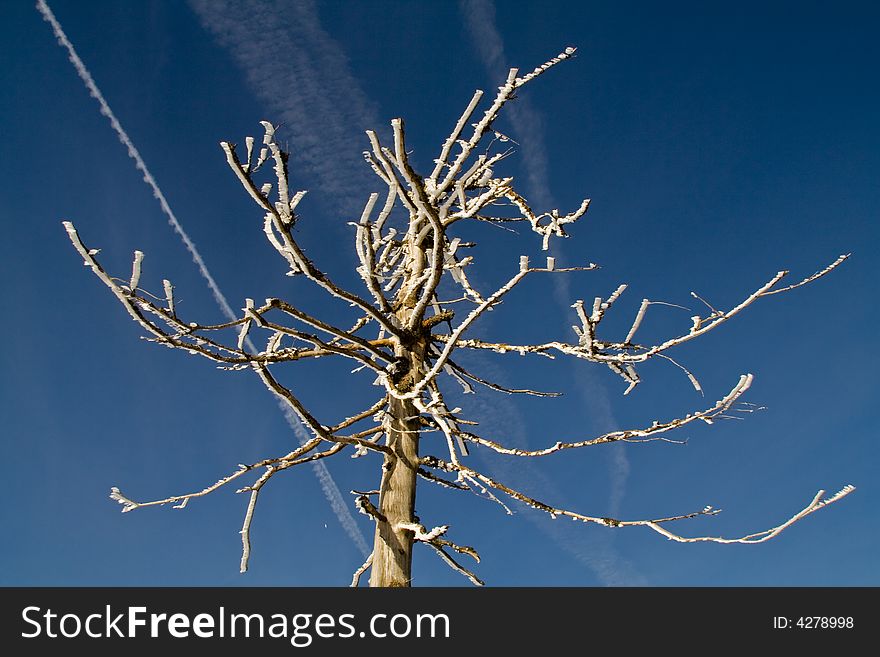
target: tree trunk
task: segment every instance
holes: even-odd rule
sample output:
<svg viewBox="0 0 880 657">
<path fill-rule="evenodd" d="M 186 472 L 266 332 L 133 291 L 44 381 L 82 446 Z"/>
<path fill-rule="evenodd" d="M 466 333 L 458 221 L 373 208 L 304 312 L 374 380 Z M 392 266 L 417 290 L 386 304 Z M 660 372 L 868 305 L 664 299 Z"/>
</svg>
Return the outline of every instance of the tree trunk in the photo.
<svg viewBox="0 0 880 657">
<path fill-rule="evenodd" d="M 389 405 L 390 427 L 387 433 L 387 445 L 394 451 L 394 456 L 386 455 L 383 464 L 383 471 L 380 488 L 378 508 L 381 517 L 377 520 L 370 580 L 370 587 L 410 587 L 413 539 L 414 534 L 411 530 L 398 528 L 399 524 L 416 522 L 415 512 L 416 483 L 419 455 L 420 414 L 411 401 L 392 399 Z M 422 377 L 422 363 L 424 356 L 424 345 L 415 345 L 408 348 L 401 346 L 396 349 L 396 356 L 408 359 L 397 388 L 403 391 L 409 389 Z"/>
<path fill-rule="evenodd" d="M 400 523 L 416 522 L 415 511 L 416 483 L 419 457 L 420 415 L 411 400 L 404 401 L 392 398 L 389 404 L 390 425 L 386 435 L 387 444 L 393 451 L 393 455 L 385 455 L 378 504 L 380 517 L 377 521 L 370 581 L 370 587 L 409 587 L 411 583 L 412 548 L 415 536 L 411 530 L 398 528 Z M 409 390 L 422 379 L 427 340 L 418 334 L 410 336 L 411 341 L 395 345 L 395 355 L 400 363 L 399 370 L 392 375 L 392 382 L 401 393 Z M 416 280 L 427 262 L 424 248 L 410 244 L 408 273 L 398 295 L 396 316 L 403 326 L 408 323 L 415 308 L 419 290 L 409 286 L 406 282 Z"/>
<path fill-rule="evenodd" d="M 419 426 L 417 421 L 405 419 L 419 416 L 411 402 L 392 400 L 390 408 L 392 426 L 388 434 L 388 446 L 394 450 L 395 457 L 385 455 L 379 501 L 379 511 L 383 518 L 377 521 L 370 583 L 370 587 L 410 587 L 413 539 L 412 530 L 396 528 L 400 522 L 414 522 L 416 483 L 416 471 L 418 467 L 418 456 Z"/>
</svg>

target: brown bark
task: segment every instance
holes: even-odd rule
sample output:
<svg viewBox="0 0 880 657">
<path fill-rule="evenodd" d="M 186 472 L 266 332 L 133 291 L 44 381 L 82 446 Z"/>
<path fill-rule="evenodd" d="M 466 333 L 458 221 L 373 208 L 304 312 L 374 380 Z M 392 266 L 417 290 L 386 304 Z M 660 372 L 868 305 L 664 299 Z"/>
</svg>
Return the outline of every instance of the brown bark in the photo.
<svg viewBox="0 0 880 657">
<path fill-rule="evenodd" d="M 416 483 L 419 455 L 419 412 L 410 400 L 392 399 L 389 405 L 390 425 L 387 435 L 387 444 L 393 451 L 393 455 L 385 455 L 380 490 L 378 507 L 380 516 L 377 520 L 370 583 L 370 587 L 410 587 L 413 539 L 414 534 L 410 529 L 398 529 L 399 524 L 415 522 Z M 407 358 L 408 371 L 400 379 L 397 389 L 406 390 L 421 378 L 421 366 L 424 355 L 424 344 L 417 344 L 408 348 L 401 346 L 396 350 L 399 356 Z"/>
<path fill-rule="evenodd" d="M 393 451 L 393 455 L 385 454 L 378 503 L 379 516 L 377 520 L 370 580 L 370 587 L 410 587 L 412 577 L 411 570 L 414 535 L 411 530 L 398 528 L 400 524 L 416 522 L 415 510 L 416 484 L 419 457 L 420 413 L 411 401 L 392 398 L 389 404 L 390 425 L 386 433 L 386 443 Z M 417 333 L 395 344 L 395 355 L 400 361 L 398 371 L 392 375 L 392 382 L 401 393 L 409 390 L 422 379 L 427 342 L 423 334 Z M 406 325 L 415 309 L 418 291 L 403 285 L 398 298 L 396 315 L 402 325 Z M 412 248 L 408 280 L 422 270 L 426 261 L 423 249 L 416 247 Z"/>
<path fill-rule="evenodd" d="M 409 530 L 395 528 L 400 522 L 414 522 L 416 482 L 416 470 L 418 466 L 418 423 L 403 419 L 418 414 L 411 403 L 394 400 L 390 406 L 392 427 L 388 435 L 388 444 L 394 451 L 395 456 L 385 455 L 379 501 L 379 511 L 382 517 L 377 521 L 370 583 L 370 587 L 409 587 L 411 580 L 413 533 Z"/>
</svg>

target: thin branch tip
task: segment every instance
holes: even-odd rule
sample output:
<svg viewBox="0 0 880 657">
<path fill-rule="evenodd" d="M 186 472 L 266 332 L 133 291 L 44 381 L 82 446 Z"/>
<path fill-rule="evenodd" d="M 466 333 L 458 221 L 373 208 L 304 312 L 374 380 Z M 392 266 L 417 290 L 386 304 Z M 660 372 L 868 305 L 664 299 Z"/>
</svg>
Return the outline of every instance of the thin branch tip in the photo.
<svg viewBox="0 0 880 657">
<path fill-rule="evenodd" d="M 123 505 L 122 512 L 126 513 L 138 508 L 139 504 L 123 495 L 118 487 L 111 487 L 111 491 L 109 497 L 120 504 Z"/>
</svg>

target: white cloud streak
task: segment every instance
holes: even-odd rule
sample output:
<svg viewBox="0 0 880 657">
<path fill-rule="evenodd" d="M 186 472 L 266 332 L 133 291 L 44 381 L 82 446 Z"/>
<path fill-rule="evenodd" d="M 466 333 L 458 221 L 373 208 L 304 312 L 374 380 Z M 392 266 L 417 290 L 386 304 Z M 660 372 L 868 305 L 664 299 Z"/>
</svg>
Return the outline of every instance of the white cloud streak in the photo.
<svg viewBox="0 0 880 657">
<path fill-rule="evenodd" d="M 521 95 L 504 110 L 516 133 L 510 136 L 517 140 L 524 165 L 530 199 L 536 207 L 549 207 L 552 203 L 548 181 L 548 161 L 543 136 L 543 120 L 541 114 L 533 108 L 527 96 Z M 474 45 L 490 77 L 494 80 L 504 80 L 508 70 L 503 41 L 495 25 L 495 8 L 491 0 L 460 0 L 459 6 Z"/>
<path fill-rule="evenodd" d="M 44 0 L 37 0 L 36 7 L 43 17 L 51 26 L 59 44 L 67 50 L 69 59 L 92 97 L 96 99 L 100 107 L 100 113 L 108 118 L 121 143 L 127 148 L 128 155 L 135 163 L 136 169 L 142 173 L 144 182 L 150 187 L 169 223 L 180 238 L 206 282 L 215 300 L 226 317 L 232 320 L 235 316 L 231 308 L 208 269 L 196 247 L 177 219 L 155 179 L 147 167 L 139 152 L 125 131 L 94 81 L 90 73 L 80 58 L 51 10 Z"/>
<path fill-rule="evenodd" d="M 37 0 L 36 8 L 50 25 L 60 45 L 66 49 L 70 61 L 92 97 L 97 100 L 102 115 L 106 116 L 121 142 L 127 149 L 128 155 L 135 163 L 136 168 L 143 174 L 144 181 L 151 189 L 170 225 L 180 238 L 207 284 L 218 307 L 230 321 L 237 318 L 230 305 L 209 270 L 197 248 L 173 212 L 160 188 L 134 144 L 115 115 L 53 13 L 44 0 Z M 312 462 L 313 470 L 332 509 L 346 533 L 361 552 L 366 555 L 370 550 L 336 483 L 322 461 Z M 287 405 L 279 400 L 279 408 L 300 442 L 304 442 L 310 438 L 308 432 Z M 248 338 L 248 347 L 254 351 L 254 347 Z"/>
<path fill-rule="evenodd" d="M 346 213 L 359 212 L 375 178 L 363 162 L 362 153 L 366 145 L 365 130 L 374 128 L 379 124 L 374 106 L 351 72 L 342 48 L 321 26 L 316 5 L 312 0 L 301 0 L 290 2 L 242 2 L 227 0 L 191 0 L 190 4 L 204 26 L 231 55 L 246 76 L 248 85 L 275 121 L 281 120 L 285 135 L 290 135 L 292 156 L 290 161 L 292 168 L 301 167 L 314 176 L 324 199 L 329 199 L 331 210 Z"/>
<path fill-rule="evenodd" d="M 521 95 L 505 109 L 514 131 L 510 136 L 518 142 L 526 177 L 526 190 L 535 207 L 548 208 L 553 206 L 548 174 L 548 159 L 544 142 L 542 117 L 532 106 L 527 96 Z M 490 0 L 459 0 L 459 7 L 474 46 L 488 73 L 493 79 L 503 79 L 508 68 L 503 40 L 496 27 L 494 3 Z M 552 534 L 562 547 L 590 565 L 604 583 L 611 585 L 620 584 L 624 575 L 630 581 L 641 580 L 640 576 L 616 554 L 610 539 L 591 546 L 594 550 L 590 555 L 583 555 L 583 550 L 560 537 L 559 531 Z M 618 424 L 613 414 L 607 391 L 591 371 L 577 366 L 575 373 L 582 396 L 591 413 L 594 432 L 603 433 L 617 428 Z M 630 464 L 623 445 L 609 445 L 611 489 L 609 495 L 610 514 L 618 517 L 625 493 Z M 566 311 L 573 299 L 568 278 L 558 276 L 553 278 L 555 299 Z M 556 240 L 551 247 L 559 261 L 565 261 L 562 245 Z"/>
</svg>

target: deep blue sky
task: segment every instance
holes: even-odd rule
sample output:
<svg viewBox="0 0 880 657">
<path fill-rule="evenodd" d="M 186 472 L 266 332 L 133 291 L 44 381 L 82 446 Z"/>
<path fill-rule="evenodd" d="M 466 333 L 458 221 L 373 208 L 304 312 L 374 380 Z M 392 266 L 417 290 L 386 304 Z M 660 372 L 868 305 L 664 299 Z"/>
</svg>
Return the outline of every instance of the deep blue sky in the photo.
<svg viewBox="0 0 880 657">
<path fill-rule="evenodd" d="M 415 162 L 426 168 L 475 88 L 493 90 L 501 81 L 484 60 L 487 45 L 503 43 L 502 65 L 530 69 L 571 44 L 579 55 L 523 89 L 519 124 L 503 118 L 497 125 L 523 146 L 508 168 L 530 196 L 567 211 L 586 196 L 594 199 L 589 214 L 555 252 L 561 263 L 596 261 L 603 269 L 570 277 L 567 290 L 545 278 L 527 283 L 473 333 L 501 338 L 571 339 L 572 300 L 609 294 L 621 281 L 631 284 L 605 329 L 625 332 L 643 296 L 696 308 L 690 290 L 727 309 L 781 268 L 802 278 L 850 250 L 855 256 L 832 275 L 806 288 L 761 301 L 717 331 L 674 353 L 703 383 L 704 400 L 668 362 L 643 367 L 643 384 L 625 398 L 620 380 L 590 363 L 507 357 L 474 359 L 472 365 L 509 385 L 561 389 L 562 400 L 513 399 L 490 392 L 463 400 L 491 437 L 534 447 L 645 424 L 711 405 L 746 371 L 757 375 L 747 400 L 768 408 L 744 419 L 683 431 L 688 444 L 613 445 L 523 463 L 474 454 L 474 463 L 546 501 L 598 516 L 617 510 L 626 519 L 683 513 L 711 504 L 726 510 L 718 517 L 678 523 L 680 533 L 737 536 L 772 527 L 803 507 L 818 489 L 857 485 L 856 493 L 760 546 L 674 544 L 646 529 L 612 530 L 543 518 L 514 504 L 515 516 L 473 495 L 420 488 L 418 511 L 426 525 L 451 524 L 450 538 L 479 548 L 485 560 L 475 570 L 491 585 L 878 585 L 876 341 L 880 170 L 878 10 L 867 3 L 504 3 L 469 20 L 455 2 L 254 3 L 243 8 L 170 2 L 51 2 L 51 7 L 234 308 L 246 297 L 280 296 L 336 318 L 340 309 L 289 277 L 262 235 L 260 216 L 229 173 L 217 143 L 257 133 L 261 118 L 285 125 L 296 186 L 311 190 L 302 210 L 301 243 L 314 260 L 354 287 L 352 234 L 347 225 L 375 185 L 359 160 L 366 128 L 384 128 L 392 117 L 404 116 Z M 229 490 L 192 502 L 184 511 L 152 507 L 124 515 L 106 496 L 113 484 L 137 500 L 200 489 L 240 463 L 285 452 L 294 439 L 271 397 L 251 373 L 218 372 L 211 363 L 147 343 L 106 289 L 80 263 L 59 222 L 70 218 L 112 272 L 126 277 L 134 248 L 146 252 L 143 286 L 160 291 L 163 276 L 174 280 L 183 311 L 199 322 L 222 319 L 203 281 L 126 153 L 31 2 L 2 3 L 2 194 L 5 345 L 0 386 L 3 416 L 2 585 L 344 585 L 363 558 L 332 513 L 311 470 L 289 470 L 265 488 L 254 524 L 251 571 L 238 574 L 239 530 L 246 500 Z M 348 367 L 290 367 L 287 381 L 327 424 L 370 404 L 371 376 L 347 376 Z M 539 238 L 486 229 L 472 233 L 483 242 L 473 274 L 485 289 L 515 270 L 519 253 L 540 254 Z M 378 485 L 379 461 L 341 457 L 328 464 L 342 492 Z M 414 572 L 419 585 L 466 585 L 425 549 L 417 551 Z M 655 305 L 643 326 L 645 339 L 687 328 L 692 313 Z"/>
</svg>

